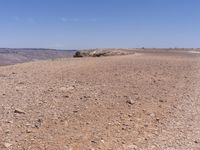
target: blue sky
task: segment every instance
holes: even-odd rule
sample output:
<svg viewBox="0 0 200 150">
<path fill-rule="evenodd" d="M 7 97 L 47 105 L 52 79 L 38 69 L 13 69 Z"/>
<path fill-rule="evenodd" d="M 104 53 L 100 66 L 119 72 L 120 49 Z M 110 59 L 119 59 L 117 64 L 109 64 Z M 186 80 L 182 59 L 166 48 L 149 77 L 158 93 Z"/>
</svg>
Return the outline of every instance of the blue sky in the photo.
<svg viewBox="0 0 200 150">
<path fill-rule="evenodd" d="M 122 47 L 126 48 L 131 47 L 200 47 L 200 0 L 0 0 L 0 47 L 16 47 L 20 48 L 25 47 L 50 48 L 65 49 L 107 47 Z"/>
</svg>

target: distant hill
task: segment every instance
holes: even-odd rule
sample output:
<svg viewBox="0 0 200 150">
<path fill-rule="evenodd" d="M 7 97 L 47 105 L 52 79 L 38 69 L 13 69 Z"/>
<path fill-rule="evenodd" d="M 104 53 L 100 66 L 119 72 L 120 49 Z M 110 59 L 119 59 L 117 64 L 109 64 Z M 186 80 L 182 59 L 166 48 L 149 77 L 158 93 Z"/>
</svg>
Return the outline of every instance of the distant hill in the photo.
<svg viewBox="0 0 200 150">
<path fill-rule="evenodd" d="M 58 58 L 71 57 L 75 54 L 76 50 L 65 50 L 47 49 L 40 49 L 32 48 L 34 49 L 26 48 L 20 49 L 0 48 L 0 65 L 9 65 L 13 64 L 20 63 L 37 60 L 53 59 Z"/>
</svg>

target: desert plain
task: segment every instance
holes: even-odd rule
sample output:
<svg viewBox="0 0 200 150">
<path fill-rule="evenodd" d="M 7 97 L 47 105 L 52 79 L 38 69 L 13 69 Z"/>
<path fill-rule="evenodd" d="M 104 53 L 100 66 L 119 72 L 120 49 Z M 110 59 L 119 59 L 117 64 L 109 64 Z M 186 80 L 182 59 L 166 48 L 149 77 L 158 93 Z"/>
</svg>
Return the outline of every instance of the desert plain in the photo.
<svg viewBox="0 0 200 150">
<path fill-rule="evenodd" d="M 200 53 L 197 51 L 192 51 L 143 52 L 138 51 L 129 55 L 100 57 L 66 58 L 62 58 L 54 60 L 43 60 L 0 67 L 0 150 L 7 150 L 200 150 Z"/>
</svg>

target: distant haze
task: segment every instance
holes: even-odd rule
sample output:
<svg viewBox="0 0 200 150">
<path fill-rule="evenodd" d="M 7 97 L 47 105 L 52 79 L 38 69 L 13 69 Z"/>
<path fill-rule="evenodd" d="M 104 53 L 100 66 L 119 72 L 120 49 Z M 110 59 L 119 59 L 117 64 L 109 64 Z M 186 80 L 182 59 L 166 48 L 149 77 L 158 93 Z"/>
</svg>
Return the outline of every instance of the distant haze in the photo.
<svg viewBox="0 0 200 150">
<path fill-rule="evenodd" d="M 26 62 L 30 61 L 41 60 L 51 59 L 62 58 L 71 57 L 75 54 L 75 50 L 70 50 L 66 51 L 62 50 L 44 49 L 14 49 L 4 48 L 0 48 L 0 66 L 5 65 L 9 65 L 13 64 Z"/>
</svg>

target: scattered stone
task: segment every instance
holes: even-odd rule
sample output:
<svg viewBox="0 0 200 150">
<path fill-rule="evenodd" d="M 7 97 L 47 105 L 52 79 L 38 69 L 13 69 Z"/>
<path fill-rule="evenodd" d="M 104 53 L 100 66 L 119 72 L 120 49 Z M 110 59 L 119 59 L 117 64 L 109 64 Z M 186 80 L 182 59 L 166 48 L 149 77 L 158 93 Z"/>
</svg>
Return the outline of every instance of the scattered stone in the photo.
<svg viewBox="0 0 200 150">
<path fill-rule="evenodd" d="M 4 143 L 4 145 L 7 149 L 8 148 L 13 145 L 10 143 Z"/>
<path fill-rule="evenodd" d="M 122 127 L 122 130 L 126 130 L 126 128 L 124 127 Z"/>
<path fill-rule="evenodd" d="M 126 103 L 131 105 L 135 104 L 135 101 L 131 99 L 128 99 L 126 102 Z"/>
<path fill-rule="evenodd" d="M 5 132 L 6 134 L 10 133 L 10 130 L 6 130 Z"/>
<path fill-rule="evenodd" d="M 38 119 L 37 122 L 42 123 L 42 119 Z"/>
<path fill-rule="evenodd" d="M 156 116 L 155 113 L 150 113 L 149 116 L 154 117 Z"/>
<path fill-rule="evenodd" d="M 27 128 L 26 133 L 31 133 L 32 132 L 29 128 L 28 130 Z"/>
<path fill-rule="evenodd" d="M 33 127 L 36 128 L 40 128 L 40 127 L 42 124 L 43 120 L 41 119 L 37 119 Z"/>
<path fill-rule="evenodd" d="M 161 118 L 156 118 L 156 122 L 157 120 L 159 123 L 160 119 Z"/>
<path fill-rule="evenodd" d="M 5 123 L 13 123 L 13 121 L 7 121 L 9 120 L 5 121 Z"/>
<path fill-rule="evenodd" d="M 60 91 L 64 92 L 68 89 L 66 87 L 62 87 L 61 86 Z"/>
<path fill-rule="evenodd" d="M 25 84 L 25 83 L 21 81 L 22 82 L 17 83 L 21 85 Z"/>
<path fill-rule="evenodd" d="M 103 140 L 100 141 L 103 143 L 105 143 L 105 141 Z"/>
<path fill-rule="evenodd" d="M 130 145 L 125 148 L 130 149 L 131 149 L 135 150 L 139 148 L 135 145 Z"/>
<path fill-rule="evenodd" d="M 127 116 L 131 118 L 133 115 L 131 114 L 127 114 L 129 115 Z"/>
<path fill-rule="evenodd" d="M 94 143 L 98 143 L 96 141 L 93 140 L 90 142 Z"/>
<path fill-rule="evenodd" d="M 70 125 L 68 123 L 68 121 L 64 121 L 64 125 L 66 126 Z"/>
<path fill-rule="evenodd" d="M 71 87 L 61 87 L 60 90 L 62 92 L 67 92 L 72 90 L 76 87 L 73 86 L 69 86 Z"/>
<path fill-rule="evenodd" d="M 28 127 L 32 125 L 30 123 L 26 123 L 27 128 Z"/>
<path fill-rule="evenodd" d="M 15 89 L 17 90 L 15 91 L 20 91 L 22 88 L 18 86 L 17 85 Z"/>
<path fill-rule="evenodd" d="M 14 113 L 20 114 L 24 114 L 26 113 L 22 110 L 20 109 L 16 109 L 15 108 Z"/>
<path fill-rule="evenodd" d="M 49 88 L 48 91 L 49 92 L 53 92 L 55 90 L 53 88 Z"/>
<path fill-rule="evenodd" d="M 78 113 L 78 110 L 75 110 L 72 112 L 77 113 Z"/>
<path fill-rule="evenodd" d="M 92 98 L 89 96 L 82 96 L 87 99 L 88 98 Z"/>
<path fill-rule="evenodd" d="M 62 96 L 65 98 L 69 98 L 69 96 L 67 95 Z"/>
<path fill-rule="evenodd" d="M 159 102 L 165 102 L 163 100 L 159 100 Z"/>
</svg>

